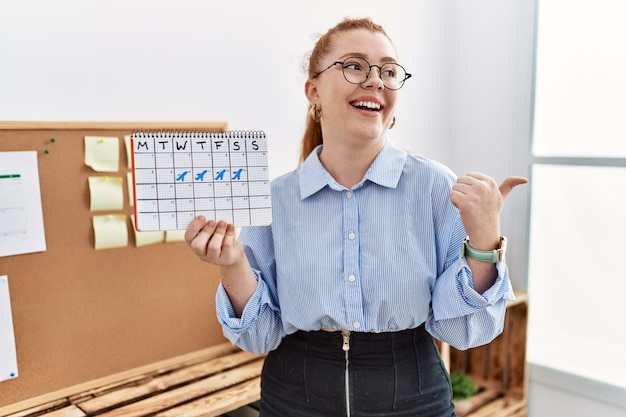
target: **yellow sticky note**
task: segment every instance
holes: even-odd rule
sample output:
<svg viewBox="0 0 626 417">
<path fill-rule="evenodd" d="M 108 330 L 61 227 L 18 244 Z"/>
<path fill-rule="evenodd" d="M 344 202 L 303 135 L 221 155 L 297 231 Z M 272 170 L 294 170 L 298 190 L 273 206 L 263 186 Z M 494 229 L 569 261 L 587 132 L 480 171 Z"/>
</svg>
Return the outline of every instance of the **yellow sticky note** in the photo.
<svg viewBox="0 0 626 417">
<path fill-rule="evenodd" d="M 185 230 L 170 230 L 165 232 L 165 241 L 168 242 L 173 242 L 184 241 L 184 238 Z"/>
<path fill-rule="evenodd" d="M 126 215 L 120 214 L 110 214 L 108 215 L 104 215 L 94 216 L 92 220 L 93 224 L 95 239 L 95 250 L 122 247 L 126 247 L 128 244 L 128 231 L 126 221 Z"/>
<path fill-rule="evenodd" d="M 133 184 L 134 184 L 133 180 L 133 176 L 132 172 L 128 172 L 130 173 L 127 173 L 128 194 L 129 204 L 132 208 L 134 205 L 134 191 Z"/>
<path fill-rule="evenodd" d="M 136 247 L 146 246 L 151 244 L 162 243 L 164 240 L 164 231 L 155 231 L 141 232 L 136 230 L 134 215 L 131 215 L 131 220 L 133 224 L 134 233 L 135 237 L 135 243 Z"/>
<path fill-rule="evenodd" d="M 119 137 L 109 137 L 85 136 L 85 164 L 90 167 L 95 171 L 100 172 L 117 172 L 119 169 Z"/>
<path fill-rule="evenodd" d="M 131 154 L 132 150 L 131 143 L 131 136 L 129 135 L 125 135 L 124 138 L 125 147 L 126 151 L 127 163 L 127 167 L 128 169 L 132 169 L 132 158 Z"/>
<path fill-rule="evenodd" d="M 95 177 L 89 177 L 90 203 L 90 210 L 119 210 L 123 209 L 123 185 L 121 177 L 97 176 Z"/>
</svg>

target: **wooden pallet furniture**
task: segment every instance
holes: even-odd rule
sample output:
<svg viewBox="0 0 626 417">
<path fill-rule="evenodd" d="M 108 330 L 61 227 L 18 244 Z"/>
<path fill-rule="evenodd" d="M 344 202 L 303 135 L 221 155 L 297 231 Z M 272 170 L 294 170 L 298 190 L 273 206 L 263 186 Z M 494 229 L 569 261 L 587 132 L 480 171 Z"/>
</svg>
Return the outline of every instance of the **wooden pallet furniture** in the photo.
<svg viewBox="0 0 626 417">
<path fill-rule="evenodd" d="M 258 412 L 255 404 L 260 398 L 260 375 L 265 355 L 256 355 L 241 351 L 227 342 L 208 349 L 204 356 L 132 377 L 82 392 L 13 414 L 8 417 L 135 417 L 144 416 L 167 417 L 221 417 L 256 416 Z M 467 412 L 457 410 L 457 417 L 527 417 L 527 365 L 525 356 L 527 327 L 528 299 L 525 294 L 517 294 L 517 300 L 508 304 L 503 333 L 488 345 L 462 351 L 438 342 L 445 363 L 450 371 L 458 371 L 468 374 L 479 387 L 479 392 L 472 397 Z"/>
<path fill-rule="evenodd" d="M 443 358 L 450 371 L 458 371 L 469 375 L 472 380 L 479 388 L 479 392 L 470 399 L 469 407 L 465 412 L 457 410 L 457 417 L 527 417 L 527 394 L 528 374 L 526 358 L 527 321 L 528 313 L 528 295 L 518 293 L 516 301 L 508 303 L 503 333 L 489 344 L 464 351 L 457 350 L 445 344 L 439 343 Z"/>
<path fill-rule="evenodd" d="M 254 403 L 260 399 L 260 377 L 264 356 L 244 352 L 228 343 L 224 343 L 208 349 L 204 356 L 185 363 L 181 363 L 82 392 L 22 411 L 10 415 L 10 417 L 87 417 L 91 416 L 110 417 L 156 416 L 161 417 L 183 416 L 188 417 L 218 417 L 249 404 Z"/>
</svg>

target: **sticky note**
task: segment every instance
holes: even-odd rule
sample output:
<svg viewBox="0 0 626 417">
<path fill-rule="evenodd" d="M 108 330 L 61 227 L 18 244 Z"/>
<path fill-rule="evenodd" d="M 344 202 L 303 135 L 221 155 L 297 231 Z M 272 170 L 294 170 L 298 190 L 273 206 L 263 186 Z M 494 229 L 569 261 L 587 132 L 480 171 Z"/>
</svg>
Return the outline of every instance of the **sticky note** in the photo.
<svg viewBox="0 0 626 417">
<path fill-rule="evenodd" d="M 169 230 L 165 232 L 165 241 L 168 242 L 175 242 L 184 241 L 184 238 L 185 230 Z"/>
<path fill-rule="evenodd" d="M 127 180 L 128 188 L 127 186 L 128 196 L 128 200 L 131 207 L 134 205 L 134 199 L 133 180 L 133 176 L 132 172 L 128 172 L 127 175 Z"/>
<path fill-rule="evenodd" d="M 134 233 L 135 237 L 135 243 L 136 247 L 140 247 L 152 244 L 161 243 L 164 241 L 164 231 L 157 231 L 141 232 L 136 230 L 134 215 L 131 215 L 131 220 L 133 224 Z"/>
<path fill-rule="evenodd" d="M 123 209 L 123 183 L 121 177 L 98 176 L 88 178 L 90 194 L 90 208 L 92 211 L 103 210 L 119 210 Z"/>
<path fill-rule="evenodd" d="M 95 171 L 100 172 L 117 172 L 119 169 L 119 137 L 114 137 L 85 136 L 85 164 L 90 167 Z"/>
<path fill-rule="evenodd" d="M 124 138 L 125 147 L 126 151 L 127 163 L 127 167 L 128 169 L 132 169 L 132 150 L 131 139 L 131 135 L 125 135 Z"/>
<path fill-rule="evenodd" d="M 110 214 L 108 215 L 104 215 L 94 216 L 92 220 L 93 224 L 95 239 L 95 250 L 122 247 L 126 247 L 128 244 L 128 231 L 126 221 L 126 215 L 118 214 Z"/>
</svg>

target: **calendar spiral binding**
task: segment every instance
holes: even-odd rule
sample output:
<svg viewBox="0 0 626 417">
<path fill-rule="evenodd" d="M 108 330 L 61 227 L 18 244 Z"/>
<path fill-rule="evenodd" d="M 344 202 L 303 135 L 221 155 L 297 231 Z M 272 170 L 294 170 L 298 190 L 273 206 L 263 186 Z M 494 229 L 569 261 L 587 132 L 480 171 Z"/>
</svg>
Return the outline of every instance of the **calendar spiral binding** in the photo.
<svg viewBox="0 0 626 417">
<path fill-rule="evenodd" d="M 174 130 L 143 130 L 132 132 L 132 138 L 187 138 L 230 139 L 265 139 L 266 137 L 264 130 L 237 130 L 215 131 L 189 130 L 178 129 Z"/>
</svg>

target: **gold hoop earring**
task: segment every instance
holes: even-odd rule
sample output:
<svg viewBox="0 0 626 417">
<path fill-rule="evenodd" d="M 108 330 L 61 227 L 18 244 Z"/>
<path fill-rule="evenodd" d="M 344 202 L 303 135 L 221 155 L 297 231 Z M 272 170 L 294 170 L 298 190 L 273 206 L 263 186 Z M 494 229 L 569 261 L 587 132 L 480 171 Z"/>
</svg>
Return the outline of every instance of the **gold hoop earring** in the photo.
<svg viewBox="0 0 626 417">
<path fill-rule="evenodd" d="M 391 123 L 389 127 L 388 128 L 388 129 L 392 129 L 395 126 L 396 122 L 396 116 L 394 115 Z"/>
<path fill-rule="evenodd" d="M 314 122 L 319 123 L 321 118 L 321 110 L 318 111 L 317 106 L 318 105 L 314 104 L 310 107 L 309 114 L 310 118 L 311 117 Z"/>
</svg>

